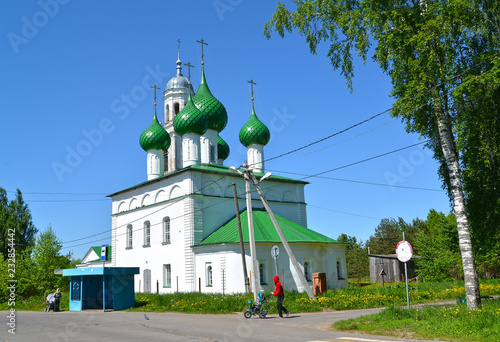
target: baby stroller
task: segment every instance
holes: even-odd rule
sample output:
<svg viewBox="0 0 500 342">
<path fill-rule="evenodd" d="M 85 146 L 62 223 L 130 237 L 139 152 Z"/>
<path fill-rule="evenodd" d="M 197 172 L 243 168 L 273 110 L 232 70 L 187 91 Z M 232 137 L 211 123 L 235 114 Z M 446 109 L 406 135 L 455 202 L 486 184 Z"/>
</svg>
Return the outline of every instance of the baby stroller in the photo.
<svg viewBox="0 0 500 342">
<path fill-rule="evenodd" d="M 50 293 L 46 298 L 46 308 L 45 306 L 44 312 L 48 312 L 52 309 L 54 313 L 55 310 L 56 298 L 54 293 Z"/>
<path fill-rule="evenodd" d="M 266 318 L 267 312 L 267 310 L 264 310 L 265 306 L 266 306 L 270 296 L 266 298 L 263 293 L 259 293 L 258 296 L 258 301 L 259 302 L 254 305 L 252 301 L 248 301 L 249 307 L 244 313 L 245 318 L 250 318 L 254 315 L 257 315 L 262 319 Z"/>
</svg>

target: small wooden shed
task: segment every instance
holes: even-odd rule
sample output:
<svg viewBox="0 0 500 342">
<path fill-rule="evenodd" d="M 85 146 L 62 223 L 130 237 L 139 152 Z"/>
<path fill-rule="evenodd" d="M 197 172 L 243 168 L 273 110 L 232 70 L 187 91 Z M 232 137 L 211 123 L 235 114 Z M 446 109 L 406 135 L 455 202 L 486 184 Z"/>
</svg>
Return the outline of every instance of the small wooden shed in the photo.
<svg viewBox="0 0 500 342">
<path fill-rule="evenodd" d="M 405 276 L 404 263 L 399 261 L 396 254 L 382 255 L 369 254 L 370 280 L 372 282 L 396 282 L 405 281 Z M 407 262 L 408 279 L 416 277 L 415 266 L 413 258 Z"/>
</svg>

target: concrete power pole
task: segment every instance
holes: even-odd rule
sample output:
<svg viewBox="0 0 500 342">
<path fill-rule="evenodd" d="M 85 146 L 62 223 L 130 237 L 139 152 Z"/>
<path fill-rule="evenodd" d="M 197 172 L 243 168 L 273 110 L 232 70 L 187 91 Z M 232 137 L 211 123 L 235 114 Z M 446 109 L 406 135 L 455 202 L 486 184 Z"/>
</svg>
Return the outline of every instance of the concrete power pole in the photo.
<svg viewBox="0 0 500 342">
<path fill-rule="evenodd" d="M 243 239 L 242 232 L 241 222 L 239 214 L 239 206 L 237 194 L 236 185 L 235 183 L 232 183 L 233 187 L 234 196 L 235 202 L 235 206 L 237 219 L 239 236 L 240 240 L 240 247 L 242 258 L 242 263 L 243 271 L 245 286 L 245 290 L 246 294 L 251 292 L 249 279 L 247 275 L 246 259 L 245 254 Z"/>
<path fill-rule="evenodd" d="M 248 221 L 249 233 L 249 240 L 251 256 L 251 261 L 252 271 L 251 269 L 252 288 L 254 296 L 254 303 L 258 303 L 258 295 L 260 284 L 260 277 L 259 270 L 257 267 L 258 264 L 256 258 L 256 249 L 254 231 L 252 211 L 252 204 L 250 188 L 250 181 L 249 176 L 250 173 L 247 162 L 244 165 L 244 176 L 246 188 L 246 201 Z"/>
<path fill-rule="evenodd" d="M 255 176 L 251 170 L 245 168 L 245 175 L 248 175 L 252 180 L 260 196 L 265 208 L 269 215 L 278 234 L 289 257 L 293 265 L 303 287 L 307 293 L 310 298 L 315 298 L 314 294 L 309 286 L 301 268 L 300 267 L 285 237 L 273 213 Z"/>
</svg>

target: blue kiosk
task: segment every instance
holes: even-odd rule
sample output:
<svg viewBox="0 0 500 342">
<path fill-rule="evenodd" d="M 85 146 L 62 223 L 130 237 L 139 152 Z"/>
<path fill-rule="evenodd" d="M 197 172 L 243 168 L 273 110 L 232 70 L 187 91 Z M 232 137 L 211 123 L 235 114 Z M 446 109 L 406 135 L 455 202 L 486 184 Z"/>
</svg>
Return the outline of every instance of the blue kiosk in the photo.
<svg viewBox="0 0 500 342">
<path fill-rule="evenodd" d="M 134 288 L 134 275 L 139 273 L 139 267 L 84 267 L 86 268 L 66 269 L 63 270 L 63 276 L 70 276 L 70 292 L 69 311 L 80 311 L 84 309 L 105 309 L 121 310 L 133 307 L 135 306 Z"/>
</svg>

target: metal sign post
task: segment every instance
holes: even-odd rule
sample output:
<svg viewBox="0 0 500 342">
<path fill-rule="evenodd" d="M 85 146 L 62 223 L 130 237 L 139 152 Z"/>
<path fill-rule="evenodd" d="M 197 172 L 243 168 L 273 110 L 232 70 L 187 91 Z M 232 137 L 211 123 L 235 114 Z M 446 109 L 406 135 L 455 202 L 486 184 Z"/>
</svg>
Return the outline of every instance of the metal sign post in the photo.
<svg viewBox="0 0 500 342">
<path fill-rule="evenodd" d="M 103 312 L 105 312 L 105 272 L 105 263 L 107 255 L 107 244 L 103 244 L 101 247 L 101 260 L 103 263 Z"/>
<path fill-rule="evenodd" d="M 277 263 L 277 259 L 279 256 L 279 247 L 276 245 L 274 245 L 271 249 L 271 256 L 273 257 L 275 265 L 275 274 L 278 275 Z"/>
<path fill-rule="evenodd" d="M 400 241 L 397 246 L 396 249 L 397 258 L 402 262 L 404 263 L 405 269 L 406 290 L 407 300 L 407 307 L 409 310 L 409 299 L 408 282 L 407 269 L 407 265 L 406 263 L 411 259 L 413 252 L 412 247 L 409 242 L 405 241 L 404 232 L 403 234 L 403 241 Z"/>
</svg>

